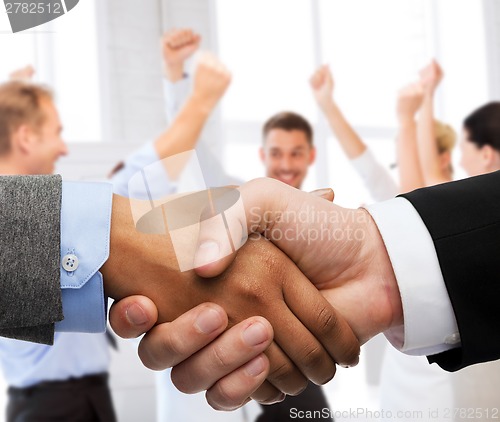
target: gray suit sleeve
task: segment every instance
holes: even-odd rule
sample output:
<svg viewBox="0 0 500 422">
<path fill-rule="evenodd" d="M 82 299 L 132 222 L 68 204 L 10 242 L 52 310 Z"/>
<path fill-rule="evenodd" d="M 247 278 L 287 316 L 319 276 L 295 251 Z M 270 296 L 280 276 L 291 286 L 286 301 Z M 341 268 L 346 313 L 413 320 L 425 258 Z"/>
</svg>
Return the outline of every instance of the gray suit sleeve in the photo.
<svg viewBox="0 0 500 422">
<path fill-rule="evenodd" d="M 0 335 L 33 342 L 52 344 L 54 335 L 54 323 L 63 319 L 60 282 L 60 226 L 62 182 L 60 176 L 1 176 L 0 181 Z"/>
</svg>

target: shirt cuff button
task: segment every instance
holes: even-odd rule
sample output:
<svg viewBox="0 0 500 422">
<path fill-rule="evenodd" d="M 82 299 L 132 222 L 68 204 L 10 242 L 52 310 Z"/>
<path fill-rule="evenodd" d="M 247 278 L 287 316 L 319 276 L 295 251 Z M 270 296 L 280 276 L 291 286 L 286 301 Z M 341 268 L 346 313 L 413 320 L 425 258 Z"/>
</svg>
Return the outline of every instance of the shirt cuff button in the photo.
<svg viewBox="0 0 500 422">
<path fill-rule="evenodd" d="M 77 256 L 72 254 L 68 254 L 63 257 L 62 261 L 62 265 L 63 269 L 69 272 L 73 272 L 77 269 L 79 265 L 79 261 Z"/>
</svg>

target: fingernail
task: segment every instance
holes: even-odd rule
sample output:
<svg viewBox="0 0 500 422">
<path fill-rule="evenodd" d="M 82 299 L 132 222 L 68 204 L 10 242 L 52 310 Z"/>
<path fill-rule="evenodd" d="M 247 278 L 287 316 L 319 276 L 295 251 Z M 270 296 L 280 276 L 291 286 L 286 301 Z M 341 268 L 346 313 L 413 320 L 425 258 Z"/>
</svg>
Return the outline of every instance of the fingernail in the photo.
<svg viewBox="0 0 500 422">
<path fill-rule="evenodd" d="M 315 190 L 311 192 L 310 193 L 316 196 L 322 197 L 325 196 L 329 196 L 333 194 L 333 190 L 329 188 L 325 188 L 327 189 L 321 189 Z"/>
<path fill-rule="evenodd" d="M 255 322 L 245 329 L 242 335 L 245 343 L 250 346 L 256 346 L 268 340 L 269 336 L 267 331 L 264 325 L 259 322 Z"/>
<path fill-rule="evenodd" d="M 142 308 L 138 305 L 134 303 L 127 308 L 126 313 L 126 317 L 129 322 L 133 325 L 135 325 L 139 326 L 145 324 L 148 320 L 149 319 L 147 315 Z"/>
<path fill-rule="evenodd" d="M 249 375 L 253 377 L 255 377 L 261 374 L 265 369 L 265 363 L 263 358 L 259 356 L 260 357 L 258 357 L 254 359 L 245 366 L 245 372 Z"/>
<path fill-rule="evenodd" d="M 343 368 L 352 368 L 358 365 L 360 360 L 359 355 L 354 363 L 348 364 L 338 364 Z"/>
<path fill-rule="evenodd" d="M 220 313 L 215 310 L 210 308 L 204 310 L 201 314 L 199 314 L 195 322 L 195 326 L 197 330 L 204 334 L 210 334 L 220 328 L 223 324 L 223 320 L 221 317 Z"/>
<path fill-rule="evenodd" d="M 195 267 L 199 267 L 213 262 L 218 260 L 220 256 L 220 250 L 219 246 L 216 242 L 212 241 L 206 241 L 198 246 L 195 257 L 194 262 Z"/>
<path fill-rule="evenodd" d="M 281 392 L 278 396 L 270 400 L 264 402 L 265 405 L 270 405 L 279 403 L 285 400 L 286 396 L 287 397 L 285 393 Z"/>
</svg>

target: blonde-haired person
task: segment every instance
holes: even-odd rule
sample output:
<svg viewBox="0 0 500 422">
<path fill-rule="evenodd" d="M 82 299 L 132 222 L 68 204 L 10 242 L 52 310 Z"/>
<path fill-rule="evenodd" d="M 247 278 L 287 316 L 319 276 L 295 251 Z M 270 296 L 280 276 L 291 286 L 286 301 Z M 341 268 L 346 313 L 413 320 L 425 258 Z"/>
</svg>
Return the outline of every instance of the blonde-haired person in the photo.
<svg viewBox="0 0 500 422">
<path fill-rule="evenodd" d="M 413 103 L 421 103 L 418 107 L 420 114 L 415 126 L 416 136 L 407 136 L 398 143 L 404 146 L 399 152 L 398 160 L 400 164 L 399 169 L 403 192 L 453 181 L 453 171 L 451 154 L 456 142 L 456 132 L 447 125 L 436 121 L 434 117 L 434 98 L 436 91 L 444 76 L 443 70 L 437 62 L 434 60 L 420 71 L 420 80 L 411 88 L 403 90 L 406 94 L 413 93 Z M 461 145 L 461 165 L 469 177 L 500 170 L 500 103 L 489 103 L 472 112 L 464 121 Z M 497 375 L 500 370 L 500 361 L 473 366 L 462 372 L 443 375 L 434 379 L 437 386 L 433 387 L 426 382 L 428 390 L 435 392 L 437 387 L 449 395 L 453 408 L 498 408 L 499 401 L 493 392 L 500 388 L 500 382 Z M 405 383 L 401 379 L 401 370 L 412 371 L 422 380 L 422 370 L 427 371 L 420 362 L 401 354 L 388 351 L 382 381 L 384 394 L 382 398 L 382 404 L 394 401 L 394 395 L 400 394 Z M 432 407 L 442 416 L 446 416 L 446 406 Z M 398 396 L 398 409 L 406 410 L 405 402 Z M 418 400 L 424 400 L 430 394 L 423 394 Z M 464 416 L 455 415 L 453 420 L 460 420 Z"/>
<path fill-rule="evenodd" d="M 310 81 L 314 96 L 331 129 L 354 168 L 361 177 L 374 200 L 378 202 L 390 199 L 402 192 L 410 191 L 422 186 L 423 177 L 418 158 L 417 139 L 417 125 L 416 116 L 423 103 L 424 91 L 423 86 L 420 82 L 408 85 L 400 91 L 397 103 L 397 113 L 399 128 L 396 145 L 397 149 L 400 181 L 399 186 L 392 178 L 388 171 L 378 162 L 373 154 L 346 119 L 333 97 L 334 83 L 332 75 L 328 66 L 322 66 L 315 72 Z M 440 414 L 454 405 L 452 376 L 435 365 L 431 366 L 424 357 L 410 357 L 399 352 L 392 347 L 388 347 L 385 353 L 381 371 L 380 405 L 382 410 L 391 412 L 404 411 L 425 411 L 437 409 Z M 440 166 L 444 173 L 451 173 L 451 151 L 456 141 L 455 131 L 449 126 L 433 119 L 433 141 L 438 153 Z"/>
<path fill-rule="evenodd" d="M 451 126 L 434 118 L 432 100 L 435 88 L 431 91 L 425 88 L 424 81 L 420 80 L 406 86 L 400 90 L 397 103 L 397 115 L 399 126 L 397 149 L 397 157 L 401 192 L 408 192 L 420 188 L 452 180 L 453 171 L 452 162 L 452 151 L 456 143 L 456 133 Z M 420 118 L 416 118 L 418 112 Z"/>
<path fill-rule="evenodd" d="M 456 144 L 457 135 L 452 127 L 435 119 L 434 112 L 434 98 L 435 92 L 443 77 L 443 71 L 434 59 L 430 64 L 420 71 L 420 80 L 402 89 L 399 94 L 397 112 L 400 128 L 400 133 L 398 145 L 398 155 L 399 171 L 402 192 L 406 192 L 426 186 L 431 186 L 453 180 L 452 151 Z M 418 111 L 419 119 L 415 118 Z"/>
<path fill-rule="evenodd" d="M 438 147 L 438 152 L 440 153 L 451 152 L 455 146 L 457 138 L 456 131 L 449 125 L 438 120 L 435 120 L 435 136 Z"/>
</svg>

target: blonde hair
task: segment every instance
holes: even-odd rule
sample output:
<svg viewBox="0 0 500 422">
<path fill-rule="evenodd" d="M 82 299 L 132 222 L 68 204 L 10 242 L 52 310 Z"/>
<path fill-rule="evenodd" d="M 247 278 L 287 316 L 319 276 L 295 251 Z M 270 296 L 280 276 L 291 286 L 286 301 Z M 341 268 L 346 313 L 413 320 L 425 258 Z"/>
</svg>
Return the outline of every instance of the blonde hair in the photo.
<svg viewBox="0 0 500 422">
<path fill-rule="evenodd" d="M 42 126 L 45 121 L 46 116 L 42 109 L 41 104 L 42 99 L 46 99 L 53 100 L 53 93 L 46 87 L 27 82 L 17 81 L 12 81 L 0 85 L 0 155 L 4 155 L 10 151 L 12 134 L 21 126 L 25 124 L 29 125 L 37 130 Z"/>
<path fill-rule="evenodd" d="M 456 133 L 454 129 L 449 125 L 435 119 L 435 133 L 439 154 L 446 152 L 451 151 L 454 147 L 456 143 Z"/>
</svg>

